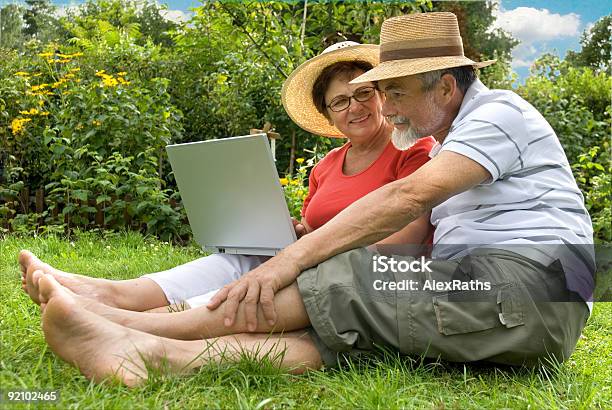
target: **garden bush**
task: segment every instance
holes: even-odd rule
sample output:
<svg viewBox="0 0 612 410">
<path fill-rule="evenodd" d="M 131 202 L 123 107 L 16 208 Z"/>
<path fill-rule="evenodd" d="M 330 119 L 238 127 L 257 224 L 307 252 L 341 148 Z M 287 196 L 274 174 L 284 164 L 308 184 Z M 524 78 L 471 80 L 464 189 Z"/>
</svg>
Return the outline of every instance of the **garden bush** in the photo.
<svg viewBox="0 0 612 410">
<path fill-rule="evenodd" d="M 80 226 L 90 224 L 98 210 L 103 210 L 103 227 L 116 228 L 126 226 L 126 218 L 135 227 L 167 239 L 186 233 L 180 207 L 171 205 L 171 198 L 177 198 L 174 189 L 167 188 L 163 175 L 166 144 L 181 136 L 181 113 L 170 104 L 167 78 L 143 79 L 117 67 L 112 72 L 101 69 L 94 72 L 82 52 L 59 52 L 61 47 L 52 45 L 26 58 L 20 58 L 20 70 L 12 73 L 0 85 L 0 111 L 3 119 L 11 119 L 4 128 L 3 151 L 7 153 L 3 169 L 6 187 L 0 193 L 5 199 L 1 212 L 4 218 L 11 219 L 12 229 L 18 229 L 21 222 L 29 222 L 23 217 L 14 217 L 19 208 L 17 193 L 24 185 L 31 191 L 44 187 L 47 209 L 43 215 L 36 215 L 34 219 L 43 218 L 46 225 Z"/>
</svg>

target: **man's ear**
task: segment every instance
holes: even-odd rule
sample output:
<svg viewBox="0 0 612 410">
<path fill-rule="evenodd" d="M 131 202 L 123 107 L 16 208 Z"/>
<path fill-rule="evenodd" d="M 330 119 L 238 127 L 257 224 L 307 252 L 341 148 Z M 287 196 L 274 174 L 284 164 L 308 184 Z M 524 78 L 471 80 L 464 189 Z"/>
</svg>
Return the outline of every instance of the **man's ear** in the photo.
<svg viewBox="0 0 612 410">
<path fill-rule="evenodd" d="M 445 100 L 450 101 L 456 94 L 459 90 L 458 86 L 457 81 L 453 75 L 446 73 L 441 78 L 439 83 L 441 88 L 440 96 Z"/>
</svg>

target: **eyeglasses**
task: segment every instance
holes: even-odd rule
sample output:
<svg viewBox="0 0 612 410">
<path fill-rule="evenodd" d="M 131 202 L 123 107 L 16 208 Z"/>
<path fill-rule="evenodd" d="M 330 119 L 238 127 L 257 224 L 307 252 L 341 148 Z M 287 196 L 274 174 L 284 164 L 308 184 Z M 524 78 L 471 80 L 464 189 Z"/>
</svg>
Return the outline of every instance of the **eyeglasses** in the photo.
<svg viewBox="0 0 612 410">
<path fill-rule="evenodd" d="M 351 98 L 353 98 L 359 102 L 366 102 L 374 96 L 377 89 L 376 87 L 363 87 L 358 89 L 354 92 L 352 96 L 339 96 L 332 100 L 329 105 L 325 106 L 335 112 L 340 112 L 345 110 L 349 108 L 351 103 Z"/>
</svg>

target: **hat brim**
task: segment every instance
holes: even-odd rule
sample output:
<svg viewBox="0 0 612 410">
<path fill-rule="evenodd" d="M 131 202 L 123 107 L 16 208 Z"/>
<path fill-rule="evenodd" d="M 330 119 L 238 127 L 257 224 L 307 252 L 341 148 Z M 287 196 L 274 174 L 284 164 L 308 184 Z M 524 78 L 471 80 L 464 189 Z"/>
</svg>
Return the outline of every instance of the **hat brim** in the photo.
<svg viewBox="0 0 612 410">
<path fill-rule="evenodd" d="M 437 57 L 386 61 L 382 63 L 360 76 L 354 79 L 349 83 L 353 84 L 367 82 L 377 81 L 408 76 L 436 70 L 465 66 L 472 66 L 476 68 L 482 68 L 491 65 L 498 60 L 489 60 L 481 62 L 475 62 L 468 58 L 461 56 L 450 56 L 448 57 Z"/>
<path fill-rule="evenodd" d="M 283 85 L 281 93 L 281 99 L 284 107 L 290 118 L 303 129 L 316 135 L 340 138 L 346 137 L 334 126 L 329 124 L 329 120 L 316 109 L 312 96 L 313 87 L 315 82 L 325 68 L 337 62 L 344 61 L 365 61 L 371 63 L 375 68 L 379 61 L 379 45 L 362 44 L 342 48 L 316 56 L 302 64 L 292 72 Z"/>
</svg>

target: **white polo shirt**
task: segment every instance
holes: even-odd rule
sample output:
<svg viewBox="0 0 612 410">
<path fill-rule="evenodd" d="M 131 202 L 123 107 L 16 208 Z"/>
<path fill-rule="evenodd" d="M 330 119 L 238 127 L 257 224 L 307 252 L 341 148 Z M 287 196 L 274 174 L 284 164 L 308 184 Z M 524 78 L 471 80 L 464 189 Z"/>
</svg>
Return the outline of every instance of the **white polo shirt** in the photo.
<svg viewBox="0 0 612 410">
<path fill-rule="evenodd" d="M 557 259 L 561 260 L 569 287 L 587 300 L 592 299 L 594 263 L 592 223 L 584 204 L 584 198 L 576 183 L 566 156 L 554 130 L 535 108 L 512 91 L 490 90 L 477 79 L 467 91 L 459 111 L 440 150 L 456 152 L 477 162 L 489 171 L 491 179 L 449 199 L 432 210 L 431 221 L 435 227 L 433 256 L 446 259 L 458 258 L 468 253 L 471 248 L 486 246 L 505 249 L 522 254 L 546 265 Z"/>
</svg>

